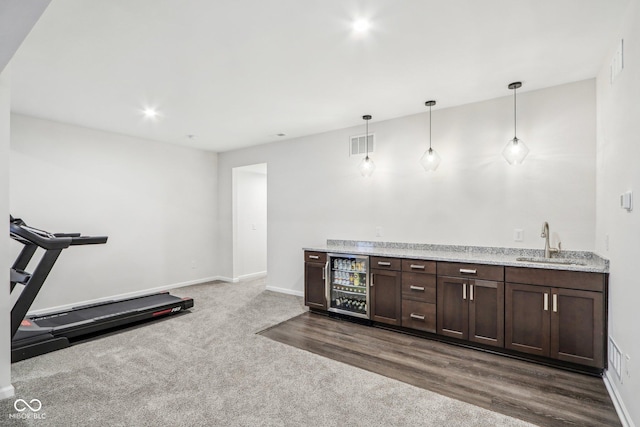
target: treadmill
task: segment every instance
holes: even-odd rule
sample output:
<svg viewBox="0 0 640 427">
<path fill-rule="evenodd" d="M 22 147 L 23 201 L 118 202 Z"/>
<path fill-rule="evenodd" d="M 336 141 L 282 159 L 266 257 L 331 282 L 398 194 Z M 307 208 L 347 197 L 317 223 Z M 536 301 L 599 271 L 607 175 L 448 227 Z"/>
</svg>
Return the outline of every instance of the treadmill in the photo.
<svg viewBox="0 0 640 427">
<path fill-rule="evenodd" d="M 25 245 L 10 270 L 10 289 L 12 294 L 17 285 L 24 285 L 11 310 L 12 363 L 49 352 L 55 351 L 117 329 L 183 312 L 193 306 L 193 298 L 180 298 L 163 292 L 132 298 L 101 302 L 36 316 L 26 315 L 61 252 L 71 246 L 101 244 L 105 244 L 108 238 L 104 236 L 83 236 L 79 233 L 51 233 L 28 226 L 23 220 L 10 216 L 10 237 Z M 39 247 L 45 252 L 31 273 L 25 270 Z"/>
</svg>

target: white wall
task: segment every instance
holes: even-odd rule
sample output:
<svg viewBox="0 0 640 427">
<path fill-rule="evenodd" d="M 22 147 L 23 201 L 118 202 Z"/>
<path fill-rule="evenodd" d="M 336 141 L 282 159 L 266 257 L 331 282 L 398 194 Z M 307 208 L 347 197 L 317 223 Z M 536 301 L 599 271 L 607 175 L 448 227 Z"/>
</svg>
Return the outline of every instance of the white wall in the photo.
<svg viewBox="0 0 640 427">
<path fill-rule="evenodd" d="M 10 255 L 9 239 L 5 236 L 0 242 L 0 281 L 3 285 L 0 290 L 0 327 L 0 399 L 11 397 L 14 393 L 11 383 L 10 326 L 9 288 L 7 285 L 9 281 Z M 10 91 L 9 66 L 0 73 L 0 215 L 7 220 L 9 213 L 9 169 L 10 147 Z"/>
<path fill-rule="evenodd" d="M 9 211 L 9 185 L 10 135 L 10 69 L 8 63 L 25 38 L 48 5 L 51 0 L 29 0 L 17 2 L 3 2 L 0 6 L 0 62 L 0 214 L 6 218 Z M 0 293 L 0 313 L 3 313 L 0 323 L 0 400 L 14 395 L 14 389 L 11 384 L 10 329 L 10 317 L 9 288 L 5 286 Z M 5 284 L 9 282 L 8 278 L 10 251 L 8 239 L 0 243 L 0 273 Z"/>
<path fill-rule="evenodd" d="M 607 58 L 597 79 L 598 118 L 597 135 L 597 195 L 596 248 L 599 253 L 610 259 L 611 271 L 610 275 L 609 334 L 617 343 L 624 355 L 630 355 L 630 361 L 623 360 L 622 378 L 618 378 L 610 369 L 607 377 L 612 380 L 635 424 L 640 426 L 640 335 L 638 331 L 638 303 L 640 296 L 637 267 L 640 250 L 640 120 L 640 107 L 638 103 L 640 95 L 640 2 L 635 0 L 630 3 L 629 10 L 620 28 L 619 39 L 611 41 L 611 55 Z M 624 38 L 624 69 L 614 83 L 610 84 L 609 64 L 620 38 Z M 619 208 L 619 194 L 634 189 L 635 207 L 631 213 Z"/>
<path fill-rule="evenodd" d="M 216 275 L 216 198 L 217 154 L 18 115 L 11 115 L 11 184 L 10 205 L 12 214 L 25 220 L 29 225 L 56 232 L 79 232 L 89 235 L 109 235 L 107 245 L 72 247 L 63 251 L 31 310 L 52 307 L 151 289 L 201 281 Z M 13 255 L 17 254 L 21 244 L 13 243 Z"/>
<path fill-rule="evenodd" d="M 376 123 L 376 111 L 362 111 L 374 115 L 369 129 L 376 134 L 376 151 L 372 156 L 378 168 L 368 180 L 360 176 L 356 168 L 361 159 L 348 157 L 348 137 L 363 133 L 365 122 L 354 117 L 357 127 L 220 154 L 219 165 L 220 275 L 227 275 L 232 269 L 231 251 L 232 167 L 263 162 L 268 163 L 268 281 L 270 287 L 299 293 L 303 291 L 302 246 L 324 244 L 326 238 L 394 241 L 448 244 L 542 248 L 544 242 L 539 236 L 543 221 L 549 221 L 555 245 L 558 237 L 566 250 L 593 250 L 595 219 L 595 80 L 588 80 L 518 95 L 518 135 L 532 150 L 521 167 L 510 167 L 501 156 L 502 147 L 513 137 L 513 99 L 505 84 L 506 97 L 448 109 L 433 109 L 433 146 L 444 159 L 435 175 L 424 172 L 418 162 L 428 143 L 428 113 Z M 513 241 L 514 228 L 524 228 L 524 242 Z M 382 227 L 384 236 L 376 238 L 376 226 Z"/>
<path fill-rule="evenodd" d="M 267 169 L 266 164 L 233 168 L 234 210 L 235 254 L 233 279 L 241 279 L 265 275 L 267 270 Z"/>
</svg>

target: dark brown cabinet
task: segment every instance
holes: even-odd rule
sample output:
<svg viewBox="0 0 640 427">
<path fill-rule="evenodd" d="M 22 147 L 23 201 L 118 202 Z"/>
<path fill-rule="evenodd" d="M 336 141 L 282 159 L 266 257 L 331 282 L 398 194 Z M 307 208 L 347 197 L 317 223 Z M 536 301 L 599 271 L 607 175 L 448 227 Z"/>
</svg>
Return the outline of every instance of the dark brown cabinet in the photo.
<svg viewBox="0 0 640 427">
<path fill-rule="evenodd" d="M 370 279 L 370 308 L 371 314 L 370 319 L 374 321 L 394 325 L 401 325 L 401 282 L 400 259 L 392 258 L 371 257 L 370 264 L 371 268 Z"/>
<path fill-rule="evenodd" d="M 361 316 L 376 322 L 443 335 L 474 343 L 512 350 L 524 354 L 554 359 L 557 366 L 566 363 L 581 365 L 584 370 L 595 368 L 601 373 L 606 364 L 608 274 L 545 268 L 536 268 L 370 256 L 367 275 L 366 269 L 359 273 L 358 281 L 367 292 L 368 305 Z M 327 264 L 330 254 L 318 251 L 304 251 L 304 302 L 311 310 L 334 311 L 327 296 L 327 283 L 334 283 L 332 274 L 343 270 L 328 268 Z M 350 294 L 354 285 L 336 282 L 337 293 Z M 336 275 L 335 280 L 348 280 Z M 356 315 L 338 311 L 343 314 Z"/>
<path fill-rule="evenodd" d="M 520 284 L 507 283 L 505 294 L 505 321 L 506 348 L 542 356 L 549 356 L 550 342 L 550 317 L 548 313 L 548 296 L 551 290 L 545 287 Z"/>
<path fill-rule="evenodd" d="M 437 332 L 442 335 L 463 339 L 468 339 L 468 304 L 466 296 L 467 279 L 448 277 L 439 277 L 437 284 Z"/>
<path fill-rule="evenodd" d="M 305 258 L 304 271 L 304 287 L 305 285 L 304 299 L 305 305 L 311 308 L 325 310 L 327 309 L 325 284 L 327 255 L 326 253 L 305 251 L 304 254 Z"/>
<path fill-rule="evenodd" d="M 461 277 L 438 276 L 437 287 L 437 333 L 443 335 L 479 343 L 500 347 L 504 347 L 504 282 L 494 280 L 482 280 L 474 277 L 503 279 L 502 267 L 492 266 L 444 263 L 442 270 L 438 262 L 438 272 L 442 271 L 450 274 L 465 275 Z"/>
<path fill-rule="evenodd" d="M 401 325 L 405 327 L 435 333 L 436 329 L 436 263 L 432 261 L 416 260 L 402 260 L 402 316 Z"/>
<path fill-rule="evenodd" d="M 469 315 L 469 340 L 475 342 L 500 347 L 504 347 L 504 282 L 485 281 L 475 280 L 470 286 Z"/>
<path fill-rule="evenodd" d="M 550 355 L 555 359 L 598 367 L 603 367 L 604 361 L 604 313 L 603 294 L 597 292 L 562 289 L 553 289 L 552 294 L 551 327 L 551 340 Z"/>
<path fill-rule="evenodd" d="M 531 269 L 507 268 L 506 274 L 509 281 L 526 281 L 534 284 L 506 283 L 506 305 L 505 310 L 506 348 L 568 362 L 600 368 L 604 368 L 605 356 L 604 350 L 605 332 L 605 300 L 606 274 Z"/>
</svg>

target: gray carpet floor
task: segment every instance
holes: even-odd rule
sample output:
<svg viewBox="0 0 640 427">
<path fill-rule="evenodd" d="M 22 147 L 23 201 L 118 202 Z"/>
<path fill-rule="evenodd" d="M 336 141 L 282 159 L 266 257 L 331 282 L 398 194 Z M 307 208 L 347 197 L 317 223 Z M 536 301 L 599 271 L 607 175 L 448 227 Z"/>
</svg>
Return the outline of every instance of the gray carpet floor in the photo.
<svg viewBox="0 0 640 427">
<path fill-rule="evenodd" d="M 177 289 L 172 294 L 193 297 L 196 305 L 189 313 L 13 364 L 12 377 L 17 397 L 0 401 L 0 425 L 21 426 L 393 426 L 527 426 L 531 424 L 455 400 L 273 341 L 255 333 L 306 311 L 302 298 L 266 291 L 264 279 L 233 284 L 216 282 Z M 15 419 L 14 401 L 19 398 L 29 401 L 35 398 L 42 402 L 39 418 Z"/>
</svg>

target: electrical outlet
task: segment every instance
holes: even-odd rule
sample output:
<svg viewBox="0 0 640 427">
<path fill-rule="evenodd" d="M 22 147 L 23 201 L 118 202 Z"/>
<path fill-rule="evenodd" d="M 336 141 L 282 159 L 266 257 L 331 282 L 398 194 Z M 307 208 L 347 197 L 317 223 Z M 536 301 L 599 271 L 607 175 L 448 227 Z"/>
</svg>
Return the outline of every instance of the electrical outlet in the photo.
<svg viewBox="0 0 640 427">
<path fill-rule="evenodd" d="M 196 269 L 197 267 L 197 262 L 196 260 L 192 260 L 191 263 L 191 269 Z"/>
<path fill-rule="evenodd" d="M 633 209 L 633 196 L 631 191 L 628 191 L 620 195 L 620 206 L 624 209 L 626 209 L 630 213 Z"/>
<path fill-rule="evenodd" d="M 383 228 L 381 226 L 377 226 L 376 229 L 376 237 L 383 237 Z"/>
<path fill-rule="evenodd" d="M 522 242 L 523 240 L 523 229 L 514 229 L 514 241 L 518 242 Z"/>
<path fill-rule="evenodd" d="M 609 251 L 609 245 L 610 241 L 609 234 L 606 234 L 605 237 L 605 250 L 608 251 Z"/>
</svg>

